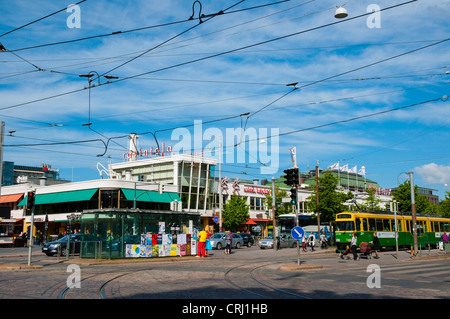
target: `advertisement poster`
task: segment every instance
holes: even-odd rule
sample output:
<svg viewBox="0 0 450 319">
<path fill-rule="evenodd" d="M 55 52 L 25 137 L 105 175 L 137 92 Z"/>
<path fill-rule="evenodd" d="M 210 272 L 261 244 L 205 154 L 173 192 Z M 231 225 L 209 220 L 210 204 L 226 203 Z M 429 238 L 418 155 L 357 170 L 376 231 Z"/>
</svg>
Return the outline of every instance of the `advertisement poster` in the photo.
<svg viewBox="0 0 450 319">
<path fill-rule="evenodd" d="M 151 237 L 152 237 L 151 244 L 153 245 L 157 245 L 158 234 L 152 234 Z"/>
<path fill-rule="evenodd" d="M 152 256 L 150 257 L 158 257 L 159 255 L 160 246 L 158 245 L 153 245 L 152 248 L 153 246 L 152 251 Z"/>
<path fill-rule="evenodd" d="M 177 244 L 171 244 L 170 247 L 170 256 L 177 256 Z"/>
<path fill-rule="evenodd" d="M 140 257 L 147 258 L 151 258 L 152 256 L 153 249 L 151 245 L 141 245 L 140 248 Z"/>
<path fill-rule="evenodd" d="M 180 256 L 185 256 L 186 254 L 186 244 L 177 244 L 177 245 L 179 248 Z"/>
<path fill-rule="evenodd" d="M 165 232 L 165 222 L 159 222 L 159 229 L 158 233 L 160 234 L 164 234 Z"/>
<path fill-rule="evenodd" d="M 133 244 L 127 244 L 126 247 L 126 258 L 136 258 L 140 257 L 141 251 L 141 245 Z"/>
<path fill-rule="evenodd" d="M 158 245 L 159 248 L 158 257 L 165 257 L 166 255 L 166 250 L 165 245 Z"/>
</svg>

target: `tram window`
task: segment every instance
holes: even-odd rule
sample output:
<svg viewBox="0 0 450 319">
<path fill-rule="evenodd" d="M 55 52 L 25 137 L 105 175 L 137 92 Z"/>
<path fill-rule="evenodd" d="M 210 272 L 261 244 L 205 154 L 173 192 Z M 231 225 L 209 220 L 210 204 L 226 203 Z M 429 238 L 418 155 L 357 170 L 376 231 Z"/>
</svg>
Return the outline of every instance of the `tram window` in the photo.
<svg viewBox="0 0 450 319">
<path fill-rule="evenodd" d="M 450 230 L 450 223 L 446 222 L 443 222 L 442 225 L 443 231 L 449 232 Z"/>
<path fill-rule="evenodd" d="M 397 221 L 398 225 L 398 231 L 401 232 L 402 232 L 402 224 L 401 220 L 399 220 Z"/>
<path fill-rule="evenodd" d="M 390 231 L 390 220 L 388 219 L 384 219 L 383 222 L 383 230 L 386 231 Z"/>
<path fill-rule="evenodd" d="M 376 231 L 376 226 L 375 219 L 369 219 L 369 231 Z"/>
<path fill-rule="evenodd" d="M 379 231 L 383 231 L 383 220 L 379 219 L 377 219 L 376 222 L 376 230 Z"/>
<path fill-rule="evenodd" d="M 356 230 L 358 231 L 362 230 L 360 229 L 361 223 L 361 222 L 359 218 L 357 218 L 356 221 Z"/>
<path fill-rule="evenodd" d="M 363 218 L 365 219 L 362 219 L 363 223 L 363 227 L 362 231 L 367 231 L 369 230 L 368 226 L 367 219 Z"/>
<path fill-rule="evenodd" d="M 417 221 L 417 232 L 419 237 L 422 237 L 424 233 L 424 228 L 423 221 Z"/>
<path fill-rule="evenodd" d="M 433 222 L 434 226 L 434 232 L 439 232 L 439 222 L 435 221 Z"/>
<path fill-rule="evenodd" d="M 353 231 L 354 229 L 354 222 L 352 221 L 344 221 L 340 222 L 337 222 L 336 225 L 337 231 Z"/>
<path fill-rule="evenodd" d="M 410 232 L 411 228 L 411 221 L 409 220 L 405 220 L 406 227 L 406 231 L 409 232 Z"/>
<path fill-rule="evenodd" d="M 427 221 L 423 221 L 424 228 L 424 232 L 428 232 L 428 222 Z"/>
</svg>

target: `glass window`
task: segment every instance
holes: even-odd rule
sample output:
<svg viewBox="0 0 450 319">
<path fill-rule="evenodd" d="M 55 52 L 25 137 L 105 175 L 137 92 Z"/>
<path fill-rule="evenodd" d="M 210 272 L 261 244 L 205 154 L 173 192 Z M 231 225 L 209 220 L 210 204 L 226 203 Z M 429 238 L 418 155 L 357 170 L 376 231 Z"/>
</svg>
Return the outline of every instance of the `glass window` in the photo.
<svg viewBox="0 0 450 319">
<path fill-rule="evenodd" d="M 376 231 L 376 226 L 375 219 L 369 219 L 369 230 L 372 231 Z"/>
<path fill-rule="evenodd" d="M 353 231 L 354 229 L 354 222 L 352 221 L 344 221 L 340 222 L 337 222 L 336 225 L 337 231 Z"/>
<path fill-rule="evenodd" d="M 384 219 L 383 222 L 383 230 L 386 231 L 390 231 L 390 220 L 388 219 Z"/>
<path fill-rule="evenodd" d="M 384 229 L 383 224 L 383 220 L 381 219 L 377 219 L 376 222 L 376 230 L 379 231 L 383 231 Z"/>
<path fill-rule="evenodd" d="M 401 220 L 398 220 L 398 231 L 400 232 L 404 231 L 402 229 L 402 224 Z"/>
<path fill-rule="evenodd" d="M 356 230 L 358 231 L 362 230 L 360 228 L 361 222 L 359 218 L 357 218 L 356 221 Z"/>
<path fill-rule="evenodd" d="M 363 229 L 361 230 L 366 231 L 370 230 L 369 229 L 368 226 L 367 219 L 362 219 L 363 223 Z"/>
</svg>

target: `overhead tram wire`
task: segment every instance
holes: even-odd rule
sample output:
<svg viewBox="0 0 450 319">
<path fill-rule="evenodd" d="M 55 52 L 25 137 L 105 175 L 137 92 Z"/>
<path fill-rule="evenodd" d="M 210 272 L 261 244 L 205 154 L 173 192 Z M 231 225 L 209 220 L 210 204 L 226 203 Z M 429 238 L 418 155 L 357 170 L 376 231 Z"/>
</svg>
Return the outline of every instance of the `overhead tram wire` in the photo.
<svg viewBox="0 0 450 319">
<path fill-rule="evenodd" d="M 250 48 L 273 42 L 316 30 L 359 18 L 367 16 L 373 13 L 365 13 L 360 15 L 320 26 L 282 36 L 234 49 L 211 55 L 197 59 L 192 60 L 150 71 L 126 77 L 123 77 L 117 80 L 108 82 L 107 84 L 117 83 L 146 75 L 168 70 L 202 61 L 240 51 Z M 74 93 L 81 91 L 85 89 L 79 89 L 39 99 L 1 108 L 0 111 L 3 110 L 13 108 L 38 102 Z M 380 11 L 385 11 L 418 1 L 419 0 L 411 0 L 406 2 L 392 6 L 380 9 Z M 450 37 L 432 44 L 414 50 L 414 52 L 419 50 L 439 44 L 450 40 Z M 313 84 L 311 82 L 308 86 Z"/>
<path fill-rule="evenodd" d="M 226 9 L 219 12 L 211 15 L 204 21 L 201 20 L 201 11 L 202 9 L 200 1 L 195 1 L 193 5 L 193 12 L 190 20 L 193 20 L 194 14 L 195 4 L 200 2 L 199 23 L 185 30 L 155 46 L 132 58 L 109 70 L 110 71 L 103 72 L 99 77 L 103 76 L 122 67 L 127 64 L 158 48 L 167 43 L 177 38 L 186 33 L 187 33 L 201 25 L 201 24 L 210 20 L 217 16 L 222 14 L 232 8 L 246 1 L 247 0 L 241 0 Z"/>
<path fill-rule="evenodd" d="M 11 30 L 7 32 L 0 35 L 0 38 L 11 33 L 24 28 L 35 23 L 43 20 L 56 14 L 67 10 L 67 7 L 66 7 L 62 9 L 54 12 L 43 17 L 30 22 L 26 24 Z M 78 5 L 88 0 L 83 0 L 76 3 L 73 5 Z"/>
<path fill-rule="evenodd" d="M 201 18 L 194 18 L 192 19 L 187 19 L 165 23 L 162 24 L 143 27 L 121 31 L 115 31 L 111 33 L 97 35 L 80 38 L 50 43 L 21 48 L 10 50 L 15 52 L 52 46 L 64 44 L 68 44 L 93 39 L 125 34 L 135 32 L 156 28 L 169 26 L 189 22 L 193 20 L 198 20 Z M 283 0 L 276 2 L 247 8 L 226 12 L 221 13 L 220 15 L 233 14 L 260 8 L 279 4 L 282 3 L 292 1 L 290 0 Z"/>
</svg>

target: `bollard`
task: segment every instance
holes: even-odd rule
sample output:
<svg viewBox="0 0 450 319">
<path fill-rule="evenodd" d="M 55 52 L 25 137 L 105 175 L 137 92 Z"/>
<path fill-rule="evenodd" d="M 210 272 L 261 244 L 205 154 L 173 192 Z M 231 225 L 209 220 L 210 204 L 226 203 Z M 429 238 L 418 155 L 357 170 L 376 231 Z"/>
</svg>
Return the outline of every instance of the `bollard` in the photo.
<svg viewBox="0 0 450 319">
<path fill-rule="evenodd" d="M 411 246 L 411 259 L 414 255 L 414 253 L 413 246 Z"/>
</svg>

